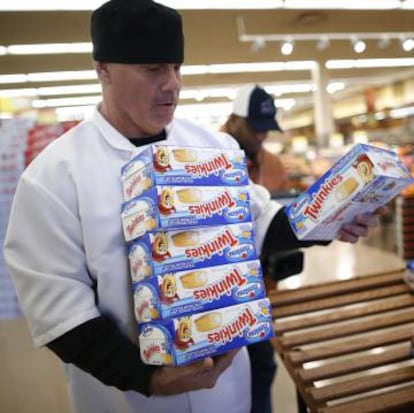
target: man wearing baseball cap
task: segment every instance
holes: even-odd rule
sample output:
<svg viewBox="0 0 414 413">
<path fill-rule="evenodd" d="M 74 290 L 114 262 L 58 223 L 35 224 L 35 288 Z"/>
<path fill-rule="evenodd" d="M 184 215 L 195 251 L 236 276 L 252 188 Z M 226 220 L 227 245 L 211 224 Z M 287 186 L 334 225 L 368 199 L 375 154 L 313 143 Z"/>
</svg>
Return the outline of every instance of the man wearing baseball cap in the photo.
<svg viewBox="0 0 414 413">
<path fill-rule="evenodd" d="M 248 160 L 249 175 L 253 182 L 257 183 L 265 187 L 271 192 L 283 191 L 287 189 L 288 185 L 288 180 L 287 175 L 282 163 L 278 157 L 264 148 L 263 143 L 267 136 L 269 131 L 275 131 L 282 132 L 276 118 L 277 112 L 273 97 L 260 86 L 253 84 L 249 84 L 239 89 L 233 104 L 232 112 L 221 129 L 235 138 L 246 153 Z"/>
<path fill-rule="evenodd" d="M 123 199 L 120 172 L 123 165 L 151 144 L 161 142 L 168 145 L 224 148 L 233 149 L 238 148 L 237 142 L 229 136 L 209 132 L 190 122 L 173 118 L 181 86 L 180 68 L 184 57 L 184 42 L 181 17 L 177 11 L 149 0 L 110 0 L 92 13 L 91 26 L 94 65 L 102 88 L 102 99 L 91 117 L 72 129 L 46 148 L 29 166 L 22 175 L 15 195 L 4 245 L 4 256 L 12 274 L 21 307 L 29 325 L 36 347 L 47 346 L 65 363 L 72 413 L 248 413 L 250 409 L 250 364 L 245 348 L 178 367 L 146 365 L 140 360 L 127 253 L 120 216 Z M 271 200 L 268 191 L 257 184 L 250 187 L 252 210 L 256 225 L 256 241 L 259 249 L 280 249 L 299 244 L 291 229 L 281 206 Z M 343 240 L 353 241 L 365 233 L 376 220 L 362 219 L 358 225 L 351 225 L 340 235 Z M 278 235 L 277 239 L 266 237 L 269 231 Z"/>
</svg>

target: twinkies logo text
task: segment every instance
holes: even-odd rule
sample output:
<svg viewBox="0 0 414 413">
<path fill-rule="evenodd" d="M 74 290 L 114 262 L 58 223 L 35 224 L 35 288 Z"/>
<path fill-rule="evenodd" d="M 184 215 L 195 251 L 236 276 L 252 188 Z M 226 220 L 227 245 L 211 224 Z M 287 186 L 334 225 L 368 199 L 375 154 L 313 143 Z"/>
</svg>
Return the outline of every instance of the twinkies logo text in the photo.
<svg viewBox="0 0 414 413">
<path fill-rule="evenodd" d="M 223 345 L 231 341 L 235 338 L 243 335 L 243 333 L 246 329 L 250 329 L 257 323 L 257 319 L 254 314 L 249 307 L 246 307 L 235 319 L 225 325 L 221 328 L 215 331 L 208 334 L 207 339 L 209 343 L 215 344 L 219 344 Z"/>
<path fill-rule="evenodd" d="M 213 215 L 221 213 L 225 209 L 234 207 L 236 205 L 234 200 L 231 195 L 228 191 L 224 191 L 214 198 L 208 201 L 201 203 L 197 205 L 189 205 L 189 213 L 193 215 L 198 215 L 204 218 L 213 216 Z"/>
<path fill-rule="evenodd" d="M 225 231 L 213 239 L 198 246 L 193 248 L 189 248 L 184 251 L 186 258 L 190 258 L 209 259 L 213 256 L 218 254 L 222 254 L 225 249 L 234 247 L 238 245 L 238 241 L 230 230 L 226 229 Z"/>
<path fill-rule="evenodd" d="M 219 175 L 220 172 L 232 168 L 232 164 L 226 155 L 223 153 L 208 160 L 193 164 L 186 164 L 184 167 L 185 172 L 195 176 L 206 177 L 213 175 Z"/>
<path fill-rule="evenodd" d="M 236 287 L 240 288 L 246 284 L 246 279 L 240 272 L 237 268 L 235 268 L 224 277 L 218 281 L 209 285 L 205 288 L 199 289 L 194 291 L 193 294 L 194 299 L 199 300 L 204 300 L 210 302 L 216 300 L 225 295 L 230 295 L 233 288 Z"/>
<path fill-rule="evenodd" d="M 305 217 L 307 217 L 315 221 L 317 220 L 319 216 L 324 204 L 326 200 L 329 196 L 343 179 L 343 175 L 337 175 L 332 178 L 325 180 L 324 184 L 321 184 L 317 192 L 315 192 L 312 196 L 311 202 L 305 208 L 303 213 Z"/>
</svg>

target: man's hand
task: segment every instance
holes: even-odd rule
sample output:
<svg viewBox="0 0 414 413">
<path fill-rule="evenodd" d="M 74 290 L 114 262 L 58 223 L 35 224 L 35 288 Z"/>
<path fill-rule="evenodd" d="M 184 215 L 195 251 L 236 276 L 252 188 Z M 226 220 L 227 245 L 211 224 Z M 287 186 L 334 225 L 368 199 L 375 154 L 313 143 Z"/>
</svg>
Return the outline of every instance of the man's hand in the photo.
<svg viewBox="0 0 414 413">
<path fill-rule="evenodd" d="M 176 367 L 165 366 L 160 368 L 155 371 L 151 379 L 150 392 L 155 395 L 170 395 L 202 389 L 208 389 L 214 387 L 218 378 L 231 364 L 237 353 L 240 349 L 236 349 L 219 356 L 212 358 L 207 358 L 184 366 Z"/>
<path fill-rule="evenodd" d="M 386 214 L 388 212 L 388 208 L 384 206 L 380 207 L 371 214 L 365 214 L 357 215 L 352 222 L 344 224 L 339 231 L 337 235 L 336 239 L 340 241 L 352 243 L 356 243 L 360 237 L 365 237 L 369 234 L 370 229 L 378 226 L 380 222 L 379 217 Z"/>
</svg>

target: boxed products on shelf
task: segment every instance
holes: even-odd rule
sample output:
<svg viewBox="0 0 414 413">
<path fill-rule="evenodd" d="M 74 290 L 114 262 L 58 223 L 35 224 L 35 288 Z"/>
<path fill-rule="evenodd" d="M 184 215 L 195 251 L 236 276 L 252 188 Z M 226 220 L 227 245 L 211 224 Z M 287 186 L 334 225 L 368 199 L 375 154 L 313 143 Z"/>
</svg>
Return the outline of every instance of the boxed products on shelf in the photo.
<svg viewBox="0 0 414 413">
<path fill-rule="evenodd" d="M 298 238 L 304 240 L 331 240 L 335 238 L 338 231 L 343 224 L 352 220 L 355 215 L 370 212 L 385 204 L 400 193 L 402 189 L 413 182 L 412 177 L 395 152 L 364 144 L 357 144 L 346 154 L 333 165 L 331 169 L 327 172 L 289 205 L 286 211 L 293 230 Z"/>
</svg>

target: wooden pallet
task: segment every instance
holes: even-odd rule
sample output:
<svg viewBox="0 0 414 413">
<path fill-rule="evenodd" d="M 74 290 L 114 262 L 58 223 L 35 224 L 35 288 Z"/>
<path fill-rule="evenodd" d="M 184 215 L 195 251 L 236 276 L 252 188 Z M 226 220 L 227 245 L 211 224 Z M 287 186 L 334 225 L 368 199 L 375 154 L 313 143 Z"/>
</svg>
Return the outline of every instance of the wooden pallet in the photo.
<svg viewBox="0 0 414 413">
<path fill-rule="evenodd" d="M 333 282 L 295 290 L 277 291 L 270 293 L 276 336 L 272 342 L 308 408 L 313 413 L 414 412 L 414 361 L 411 350 L 411 341 L 414 331 L 414 297 L 402 279 L 403 271 Z"/>
</svg>

